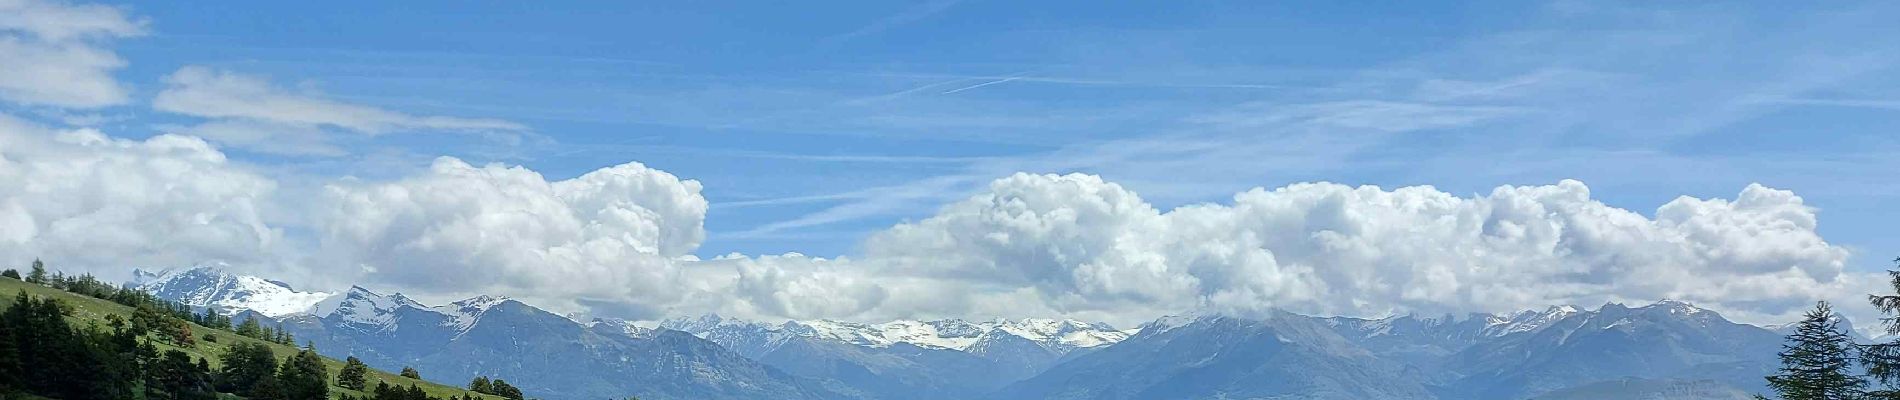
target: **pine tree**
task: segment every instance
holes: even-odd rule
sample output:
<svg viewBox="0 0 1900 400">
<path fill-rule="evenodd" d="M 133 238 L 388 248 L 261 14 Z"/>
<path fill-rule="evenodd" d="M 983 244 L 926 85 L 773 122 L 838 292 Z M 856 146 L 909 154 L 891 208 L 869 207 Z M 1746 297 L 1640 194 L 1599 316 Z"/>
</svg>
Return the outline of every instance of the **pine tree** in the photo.
<svg viewBox="0 0 1900 400">
<path fill-rule="evenodd" d="M 27 282 L 37 284 L 46 284 L 48 280 L 48 274 L 42 261 L 36 258 L 32 263 L 30 268 L 30 272 L 26 280 Z"/>
<path fill-rule="evenodd" d="M 1869 397 L 1879 399 L 1900 399 L 1900 339 L 1866 346 L 1861 349 L 1861 361 L 1868 374 L 1884 386 L 1882 389 L 1871 392 Z M 1890 285 L 1897 294 L 1891 295 L 1870 294 L 1869 299 L 1873 306 L 1887 316 L 1882 319 L 1884 331 L 1890 334 L 1900 335 L 1900 269 L 1889 271 Z M 1900 268 L 1900 257 L 1894 260 L 1896 268 Z"/>
<path fill-rule="evenodd" d="M 409 366 L 405 366 L 400 372 L 400 376 L 418 380 L 422 379 L 420 376 L 418 371 Z"/>
<path fill-rule="evenodd" d="M 485 376 L 478 376 L 472 380 L 468 387 L 473 392 L 485 394 L 493 394 L 493 387 L 489 379 Z"/>
<path fill-rule="evenodd" d="M 524 400 L 524 394 L 518 389 L 509 384 L 505 380 L 497 379 L 492 382 L 494 392 L 492 394 L 514 400 Z"/>
<path fill-rule="evenodd" d="M 22 280 L 22 277 L 19 272 L 15 269 L 10 268 L 0 272 L 0 277 L 4 277 L 13 279 L 18 280 Z"/>
<path fill-rule="evenodd" d="M 1779 355 L 1782 363 L 1778 375 L 1767 376 L 1768 386 L 1784 400 L 1843 400 L 1860 399 L 1866 383 L 1862 377 L 1851 373 L 1855 357 L 1855 347 L 1848 333 L 1840 328 L 1840 319 L 1826 302 L 1819 302 L 1814 310 L 1810 310 L 1789 336 L 1783 350 Z"/>
<path fill-rule="evenodd" d="M 237 343 L 230 347 L 221 359 L 223 366 L 216 380 L 218 391 L 249 395 L 253 395 L 257 386 L 267 380 L 274 380 L 277 370 L 277 362 L 268 346 L 260 343 Z"/>
<path fill-rule="evenodd" d="M 338 386 L 360 391 L 366 387 L 367 383 L 367 366 L 359 359 L 353 356 L 348 357 L 337 378 Z"/>
<path fill-rule="evenodd" d="M 257 322 L 255 318 L 246 318 L 244 322 L 240 323 L 235 330 L 239 335 L 252 338 L 264 339 L 264 330 L 261 325 Z"/>
<path fill-rule="evenodd" d="M 291 399 L 328 399 L 328 380 L 327 371 L 322 363 L 321 357 L 317 355 L 313 348 L 307 347 L 287 358 L 279 372 L 277 381 L 281 386 L 283 395 Z"/>
</svg>

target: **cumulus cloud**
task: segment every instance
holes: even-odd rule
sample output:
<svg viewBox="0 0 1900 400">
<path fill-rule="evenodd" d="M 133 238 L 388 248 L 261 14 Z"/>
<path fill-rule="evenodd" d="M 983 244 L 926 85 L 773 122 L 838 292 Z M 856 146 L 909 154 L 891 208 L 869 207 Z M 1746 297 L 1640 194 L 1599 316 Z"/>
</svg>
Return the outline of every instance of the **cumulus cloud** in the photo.
<svg viewBox="0 0 1900 400">
<path fill-rule="evenodd" d="M 129 97 L 128 90 L 111 75 L 126 64 L 106 44 L 114 39 L 138 36 L 144 33 L 144 22 L 131 19 L 115 8 L 95 5 L 73 5 L 37 0 L 0 0 L 0 72 L 0 99 L 22 104 L 82 108 L 102 107 L 124 103 Z"/>
<path fill-rule="evenodd" d="M 1126 189 L 1091 175 L 1016 175 L 996 181 L 987 192 L 949 206 L 932 218 L 896 226 L 869 239 L 863 262 L 883 276 L 928 277 L 1010 296 L 1032 291 L 1046 308 L 1065 314 L 1120 315 L 1199 309 L 1241 313 L 1277 308 L 1313 313 L 1374 316 L 1397 312 L 1502 311 L 1547 305 L 1678 299 L 1759 315 L 1789 313 L 1852 282 L 1842 274 L 1848 251 L 1829 244 L 1815 232 L 1816 212 L 1793 193 L 1753 184 L 1733 200 L 1681 198 L 1659 207 L 1653 218 L 1595 201 L 1584 184 L 1572 180 L 1545 186 L 1504 186 L 1486 195 L 1461 197 L 1428 187 L 1384 188 L 1313 183 L 1239 193 L 1230 204 L 1201 204 L 1160 212 Z"/>
<path fill-rule="evenodd" d="M 143 140 L 115 139 L 89 129 L 55 131 L 0 114 L 0 260 L 16 265 L 39 256 L 69 271 L 107 272 L 143 265 L 170 266 L 215 261 L 262 263 L 281 250 L 281 232 L 266 225 L 260 211 L 276 183 L 228 163 L 225 156 L 200 139 L 166 134 Z"/>
<path fill-rule="evenodd" d="M 823 258 L 794 254 L 696 259 L 708 207 L 699 183 L 633 162 L 555 181 L 524 167 L 440 158 L 424 173 L 387 181 L 333 180 L 280 192 L 321 194 L 280 199 L 278 183 L 234 165 L 205 140 L 167 134 L 143 140 L 115 139 L 91 130 L 55 130 L 0 116 L 0 256 L 19 261 L 41 256 L 79 271 L 108 272 L 136 265 L 186 265 L 217 261 L 241 265 L 280 264 L 335 285 L 362 283 L 434 297 L 479 293 L 510 295 L 553 309 L 635 318 L 714 312 L 753 318 L 888 318 L 1068 316 L 1125 324 L 1186 310 L 1249 313 L 1275 308 L 1317 314 L 1373 316 L 1404 312 L 1506 311 L 1550 305 L 1676 299 L 1710 306 L 1745 320 L 1776 323 L 1817 299 L 1855 298 L 1879 281 L 1843 269 L 1849 253 L 1819 236 L 1817 211 L 1792 192 L 1751 184 L 1731 199 L 1677 198 L 1647 214 L 1603 204 L 1580 182 L 1504 187 L 1464 197 L 1426 186 L 1391 189 L 1315 182 L 1248 190 L 1227 201 L 1160 210 L 1127 188 L 1091 175 L 1017 174 L 993 181 L 984 192 L 946 206 L 930 217 L 874 233 L 853 258 Z M 297 216 L 273 222 L 268 208 Z M 308 232 L 307 244 L 284 231 Z"/>
<path fill-rule="evenodd" d="M 356 278 L 439 292 L 476 291 L 523 294 L 573 305 L 574 299 L 627 301 L 642 304 L 662 304 L 679 299 L 677 259 L 689 256 L 704 238 L 703 219 L 708 206 L 698 183 L 635 163 L 603 168 L 569 180 L 551 181 L 526 168 L 494 164 L 476 167 L 455 158 L 438 158 L 426 174 L 384 183 L 339 182 L 328 186 L 325 210 L 317 211 L 323 254 L 334 257 L 325 263 L 354 267 Z"/>
<path fill-rule="evenodd" d="M 342 152 L 326 135 L 332 129 L 367 135 L 376 135 L 401 131 L 446 131 L 509 135 L 527 131 L 526 127 L 518 123 L 493 119 L 414 115 L 374 107 L 331 100 L 318 94 L 296 92 L 273 85 L 267 78 L 198 66 L 186 66 L 164 78 L 165 88 L 153 99 L 153 108 L 161 111 L 204 118 L 211 121 L 196 126 L 177 128 L 173 130 L 214 139 L 225 145 L 278 154 L 333 155 Z"/>
</svg>

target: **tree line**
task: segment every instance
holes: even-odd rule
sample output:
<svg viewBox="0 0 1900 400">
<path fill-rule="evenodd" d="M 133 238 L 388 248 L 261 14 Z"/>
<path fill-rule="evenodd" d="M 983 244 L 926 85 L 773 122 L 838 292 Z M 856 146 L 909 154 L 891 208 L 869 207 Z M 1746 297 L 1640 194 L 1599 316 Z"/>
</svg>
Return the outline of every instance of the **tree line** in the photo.
<svg viewBox="0 0 1900 400">
<path fill-rule="evenodd" d="M 34 296 L 23 290 L 14 295 L 12 305 L 0 313 L 0 399 L 22 394 L 59 399 L 88 400 L 92 399 L 213 400 L 225 394 L 260 400 L 331 399 L 331 380 L 321 358 L 310 345 L 280 360 L 266 343 L 236 342 L 218 357 L 220 367 L 213 371 L 208 360 L 175 348 L 159 352 L 157 342 L 181 348 L 195 348 L 199 341 L 217 342 L 215 333 L 193 336 L 192 323 L 274 343 L 288 344 L 294 339 L 280 327 L 266 328 L 251 318 L 233 327 L 228 318 L 209 310 L 198 314 L 183 304 L 160 299 L 136 288 L 108 285 L 89 275 L 71 276 L 47 272 L 42 262 L 35 260 L 25 277 L 16 270 L 0 270 L 0 277 L 20 280 L 132 307 L 131 318 L 108 313 L 103 326 L 96 321 L 77 327 L 68 320 L 76 311 L 73 306 L 52 297 Z M 337 396 L 345 400 L 445 400 L 429 396 L 413 384 L 405 390 L 380 381 L 368 397 Z M 335 382 L 337 386 L 366 392 L 369 367 L 350 356 Z M 494 394 L 521 400 L 519 391 L 497 380 L 489 390 L 507 389 Z M 418 372 L 405 368 L 405 376 L 419 379 Z M 461 395 L 446 400 L 468 400 L 474 396 Z"/>
<path fill-rule="evenodd" d="M 186 321 L 209 328 L 232 331 L 243 336 L 285 345 L 295 345 L 295 337 L 280 324 L 266 328 L 254 318 L 247 317 L 242 323 L 234 324 L 231 317 L 209 310 L 198 312 L 190 306 L 179 302 L 162 299 L 152 294 L 128 285 L 115 285 L 104 282 L 89 274 L 69 276 L 61 272 L 49 272 L 42 261 L 36 259 L 31 263 L 28 275 L 22 276 L 17 270 L 9 269 L 0 272 L 0 277 L 12 278 L 77 294 L 109 301 L 134 308 L 137 315 L 142 315 L 149 321 L 171 317 L 163 322 L 173 325 L 175 335 L 181 336 L 190 334 Z"/>
<path fill-rule="evenodd" d="M 1775 374 L 1766 377 L 1769 388 L 1782 400 L 1900 400 L 1900 340 L 1869 344 L 1856 343 L 1852 335 L 1841 326 L 1842 319 L 1827 302 L 1820 302 L 1794 326 L 1778 356 L 1782 364 Z M 1869 294 L 1869 301 L 1876 309 L 1890 317 L 1881 319 L 1886 333 L 1900 335 L 1900 269 L 1889 271 L 1890 285 L 1896 294 Z M 1895 258 L 1896 269 L 1900 267 L 1900 258 Z"/>
</svg>

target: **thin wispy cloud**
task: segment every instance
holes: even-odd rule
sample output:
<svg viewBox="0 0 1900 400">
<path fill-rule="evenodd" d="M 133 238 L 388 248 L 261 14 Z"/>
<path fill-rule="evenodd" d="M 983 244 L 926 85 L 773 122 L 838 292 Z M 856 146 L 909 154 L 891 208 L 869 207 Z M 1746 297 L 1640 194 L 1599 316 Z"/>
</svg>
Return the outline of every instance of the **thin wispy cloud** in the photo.
<svg viewBox="0 0 1900 400">
<path fill-rule="evenodd" d="M 951 8 L 965 0 L 925 0 L 921 3 L 914 5 L 900 12 L 878 20 L 849 32 L 825 38 L 819 41 L 820 48 L 837 46 L 857 38 L 877 34 L 881 32 L 919 21 Z"/>
</svg>

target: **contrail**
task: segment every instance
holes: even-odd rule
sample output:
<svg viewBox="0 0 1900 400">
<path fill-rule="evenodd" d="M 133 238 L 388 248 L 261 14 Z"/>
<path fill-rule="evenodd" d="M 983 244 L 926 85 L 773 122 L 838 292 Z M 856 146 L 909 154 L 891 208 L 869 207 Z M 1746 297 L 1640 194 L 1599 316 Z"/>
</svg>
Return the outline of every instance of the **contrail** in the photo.
<svg viewBox="0 0 1900 400">
<path fill-rule="evenodd" d="M 1002 83 L 1017 80 L 1021 78 L 1020 76 L 1012 76 L 1006 78 L 965 87 L 942 92 L 941 94 L 951 94 L 964 91 L 983 87 Z"/>
</svg>

